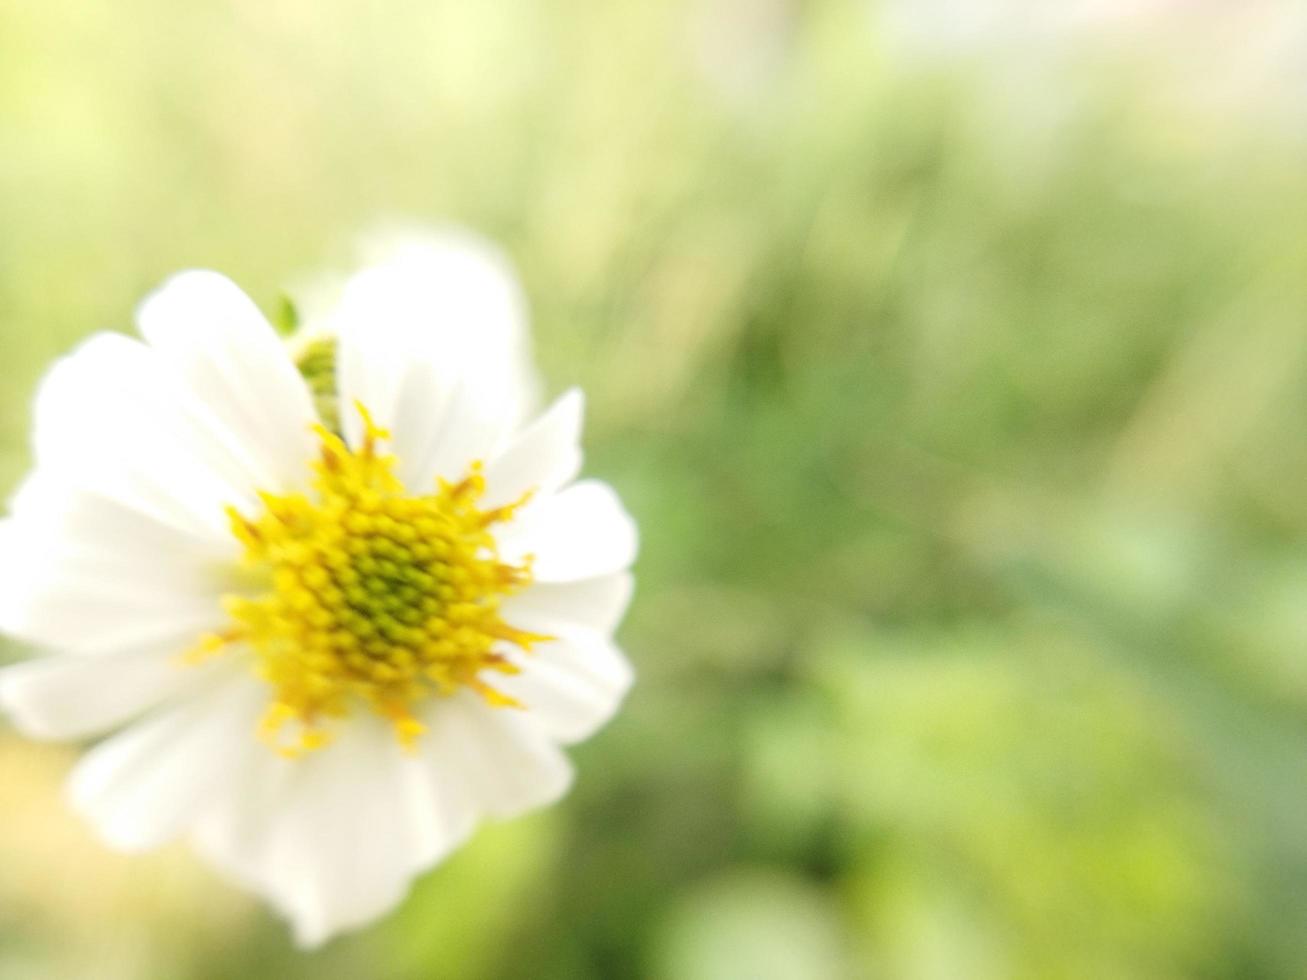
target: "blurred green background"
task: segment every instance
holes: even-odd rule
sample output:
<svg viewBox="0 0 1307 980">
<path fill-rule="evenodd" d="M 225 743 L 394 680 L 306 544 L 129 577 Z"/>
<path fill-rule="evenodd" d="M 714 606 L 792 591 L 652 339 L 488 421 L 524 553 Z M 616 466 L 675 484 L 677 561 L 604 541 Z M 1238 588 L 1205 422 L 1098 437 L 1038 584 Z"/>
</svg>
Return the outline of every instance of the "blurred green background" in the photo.
<svg viewBox="0 0 1307 980">
<path fill-rule="evenodd" d="M 959 32 L 947 5 L 799 0 L 235 2 L 0 0 L 0 481 L 11 488 L 26 466 L 30 397 L 49 361 L 96 328 L 129 328 L 134 302 L 173 269 L 200 265 L 227 271 L 271 311 L 283 286 L 345 259 L 352 234 L 390 217 L 466 223 L 500 241 L 516 260 L 533 305 L 539 356 L 552 390 L 578 382 L 589 392 L 588 471 L 616 484 L 643 526 L 640 590 L 622 636 L 641 678 L 619 720 L 574 753 L 581 775 L 573 795 L 550 811 L 494 828 L 421 881 L 398 915 L 309 956 L 294 952 L 281 925 L 178 848 L 140 859 L 108 854 L 65 809 L 59 788 L 73 753 L 0 734 L 0 980 L 652 978 L 659 980 L 1293 978 L 1307 975 L 1307 155 L 1297 63 L 1263 59 L 1261 43 L 1284 54 L 1276 3 L 1133 16 L 1133 3 L 1078 4 L 1075 24 L 1037 23 L 1011 3 Z"/>
</svg>

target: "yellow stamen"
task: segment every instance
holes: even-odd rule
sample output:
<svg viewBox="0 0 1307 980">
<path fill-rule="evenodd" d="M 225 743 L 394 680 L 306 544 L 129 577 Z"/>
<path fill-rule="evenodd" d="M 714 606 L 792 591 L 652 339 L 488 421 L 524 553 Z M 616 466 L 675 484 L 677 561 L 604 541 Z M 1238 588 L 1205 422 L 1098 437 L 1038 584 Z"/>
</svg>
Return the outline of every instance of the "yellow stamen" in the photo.
<svg viewBox="0 0 1307 980">
<path fill-rule="evenodd" d="M 310 494 L 261 494 L 263 512 L 253 519 L 229 509 L 231 531 L 244 548 L 246 564 L 263 585 L 259 593 L 227 595 L 223 604 L 235 623 L 229 630 L 203 636 L 186 656 L 187 662 L 201 662 L 240 642 L 254 650 L 259 675 L 273 688 L 273 698 L 260 724 L 260 735 L 290 757 L 320 748 L 330 742 L 332 724 L 363 704 L 389 721 L 400 743 L 411 748 L 426 729 L 413 712 L 422 701 L 469 687 L 494 707 L 521 707 L 519 702 L 482 680 L 482 671 L 511 675 L 519 670 L 502 652 L 505 642 L 526 651 L 551 637 L 515 628 L 500 617 L 501 600 L 532 582 L 530 558 L 518 566 L 500 561 L 491 527 L 510 520 L 531 494 L 508 505 L 481 510 L 485 481 L 479 462 L 456 484 L 440 480 L 434 494 L 409 496 L 395 475 L 395 458 L 380 451 L 389 436 L 361 404 L 356 406 L 365 425 L 361 448 L 356 453 L 324 425 L 315 428 L 321 447 Z"/>
</svg>

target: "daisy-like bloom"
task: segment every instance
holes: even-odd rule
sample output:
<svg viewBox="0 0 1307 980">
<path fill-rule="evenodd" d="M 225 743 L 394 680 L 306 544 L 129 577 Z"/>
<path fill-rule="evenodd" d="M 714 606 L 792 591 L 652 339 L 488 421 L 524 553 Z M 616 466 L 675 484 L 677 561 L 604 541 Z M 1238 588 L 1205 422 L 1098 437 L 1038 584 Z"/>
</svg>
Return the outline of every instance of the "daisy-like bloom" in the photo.
<svg viewBox="0 0 1307 980">
<path fill-rule="evenodd" d="M 22 732 L 42 739 L 102 738 L 78 763 L 70 779 L 71 802 L 114 848 L 142 850 L 184 835 L 224 874 L 262 895 L 293 923 L 297 941 L 308 946 L 375 918 L 400 901 L 412 876 L 449 854 L 482 819 L 508 818 L 559 799 L 573 776 L 561 746 L 584 739 L 613 716 L 633 677 L 611 637 L 630 597 L 636 530 L 612 490 L 601 482 L 579 481 L 582 397 L 571 390 L 538 415 L 521 300 L 502 260 L 482 244 L 448 236 L 407 239 L 344 283 L 333 300 L 287 345 L 237 286 L 214 272 L 182 272 L 147 299 L 137 314 L 142 341 L 109 332 L 94 336 L 50 370 L 35 404 L 34 467 L 0 526 L 0 627 L 38 654 L 0 673 L 0 702 Z"/>
</svg>

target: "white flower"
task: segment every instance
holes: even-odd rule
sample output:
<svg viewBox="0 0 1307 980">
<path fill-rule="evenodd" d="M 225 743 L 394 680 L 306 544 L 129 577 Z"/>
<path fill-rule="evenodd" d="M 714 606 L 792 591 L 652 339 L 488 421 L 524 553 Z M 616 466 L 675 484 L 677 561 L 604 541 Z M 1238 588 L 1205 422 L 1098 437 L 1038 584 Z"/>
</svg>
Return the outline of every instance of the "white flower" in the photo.
<svg viewBox="0 0 1307 980">
<path fill-rule="evenodd" d="M 0 526 L 0 627 L 44 654 L 0 672 L 0 701 L 22 732 L 44 739 L 108 735 L 84 756 L 70 778 L 70 799 L 111 846 L 136 851 L 185 835 L 218 869 L 262 895 L 292 921 L 298 942 L 310 946 L 381 915 L 401 899 L 412 876 L 441 859 L 486 818 L 507 818 L 560 798 L 573 774 L 559 746 L 585 739 L 612 716 L 633 678 L 611 636 L 630 597 L 636 530 L 612 490 L 597 481 L 572 482 L 580 467 L 581 394 L 572 390 L 531 421 L 535 385 L 519 296 L 503 262 L 486 247 L 449 237 L 405 240 L 348 282 L 293 355 L 248 298 L 214 272 L 182 272 L 145 301 L 137 317 L 144 343 L 118 334 L 97 334 L 50 370 L 35 406 L 35 467 Z"/>
</svg>

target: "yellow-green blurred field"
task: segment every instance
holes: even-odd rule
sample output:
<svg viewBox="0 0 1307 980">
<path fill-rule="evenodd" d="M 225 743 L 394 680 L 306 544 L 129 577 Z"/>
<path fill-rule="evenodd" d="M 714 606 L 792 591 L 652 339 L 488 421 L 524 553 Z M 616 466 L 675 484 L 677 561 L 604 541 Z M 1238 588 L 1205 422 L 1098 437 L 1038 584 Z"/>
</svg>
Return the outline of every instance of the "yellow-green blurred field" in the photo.
<svg viewBox="0 0 1307 980">
<path fill-rule="evenodd" d="M 643 527 L 639 593 L 622 636 L 641 678 L 619 721 L 577 751 L 578 787 L 553 810 L 484 833 L 421 882 L 399 915 L 307 957 L 292 950 L 282 926 L 179 849 L 134 860 L 107 853 L 65 809 L 59 787 L 72 753 L 0 734 L 0 980 L 655 978 L 659 980 L 1141 980 L 1302 977 L 1307 974 L 1307 152 L 1300 78 L 1221 88 L 1221 55 L 1245 41 L 1169 31 L 943 54 L 888 30 L 874 3 L 833 0 L 235 2 L 0 0 L 0 481 L 11 488 L 27 464 L 28 404 L 43 368 L 93 329 L 129 329 L 134 302 L 173 269 L 200 265 L 227 271 L 272 310 L 282 289 L 347 258 L 352 234 L 389 218 L 465 223 L 502 242 L 517 263 L 533 305 L 538 353 L 552 391 L 577 382 L 589 392 L 588 470 L 617 485 Z"/>
</svg>

